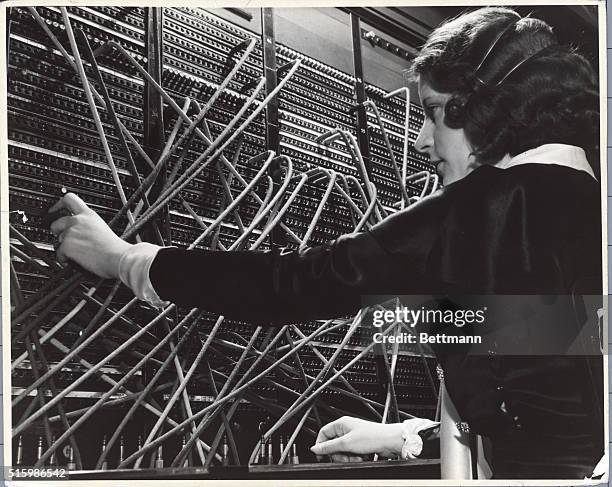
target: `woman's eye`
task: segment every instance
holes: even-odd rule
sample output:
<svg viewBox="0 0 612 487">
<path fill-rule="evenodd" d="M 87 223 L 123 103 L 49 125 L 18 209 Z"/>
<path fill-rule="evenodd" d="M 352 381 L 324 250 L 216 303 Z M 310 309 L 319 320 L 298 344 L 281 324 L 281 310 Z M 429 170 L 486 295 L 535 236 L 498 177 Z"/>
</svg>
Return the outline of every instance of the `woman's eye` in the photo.
<svg viewBox="0 0 612 487">
<path fill-rule="evenodd" d="M 425 107 L 424 108 L 424 113 L 427 118 L 433 121 L 435 121 L 435 117 L 437 112 L 437 109 L 440 108 L 440 105 L 429 105 Z"/>
</svg>

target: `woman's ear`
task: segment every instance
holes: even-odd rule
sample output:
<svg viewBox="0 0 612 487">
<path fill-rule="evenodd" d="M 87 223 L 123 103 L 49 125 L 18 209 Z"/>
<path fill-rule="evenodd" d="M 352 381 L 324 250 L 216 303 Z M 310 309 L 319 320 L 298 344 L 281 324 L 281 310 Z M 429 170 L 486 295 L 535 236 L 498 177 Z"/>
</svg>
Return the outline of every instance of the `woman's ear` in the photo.
<svg viewBox="0 0 612 487">
<path fill-rule="evenodd" d="M 469 153 L 468 160 L 468 166 L 469 168 L 474 169 L 482 165 L 482 162 L 478 161 L 477 157 L 476 156 L 476 150 L 472 147 L 473 151 Z M 466 142 L 469 144 L 469 141 Z"/>
</svg>

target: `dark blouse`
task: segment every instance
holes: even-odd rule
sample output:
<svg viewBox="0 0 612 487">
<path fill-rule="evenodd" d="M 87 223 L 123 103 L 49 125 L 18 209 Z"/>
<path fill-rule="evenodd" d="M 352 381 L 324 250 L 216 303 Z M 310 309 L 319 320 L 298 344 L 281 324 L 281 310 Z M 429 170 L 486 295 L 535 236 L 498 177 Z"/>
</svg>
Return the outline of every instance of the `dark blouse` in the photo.
<svg viewBox="0 0 612 487">
<path fill-rule="evenodd" d="M 596 327 L 591 329 L 594 308 L 601 302 L 602 284 L 600 186 L 589 174 L 557 165 L 528 164 L 505 169 L 483 165 L 461 180 L 360 234 L 345 235 L 328 244 L 299 251 L 231 252 L 169 248 L 160 250 L 150 269 L 150 279 L 160 298 L 182 305 L 196 306 L 234 318 L 266 325 L 347 315 L 359 309 L 366 295 L 430 295 L 439 305 L 460 296 L 470 296 L 492 305 L 490 316 L 482 330 L 483 343 L 479 348 L 442 346 L 435 348 L 444 370 L 446 387 L 462 419 L 468 422 L 472 431 L 488 436 L 493 443 L 493 467 L 497 477 L 546 478 L 587 476 L 603 452 L 602 364 Z M 473 327 L 463 327 L 461 333 L 474 333 Z M 492 297 L 513 294 L 505 301 Z M 582 295 L 599 296 L 594 301 Z M 563 462 L 570 470 L 557 468 Z"/>
</svg>

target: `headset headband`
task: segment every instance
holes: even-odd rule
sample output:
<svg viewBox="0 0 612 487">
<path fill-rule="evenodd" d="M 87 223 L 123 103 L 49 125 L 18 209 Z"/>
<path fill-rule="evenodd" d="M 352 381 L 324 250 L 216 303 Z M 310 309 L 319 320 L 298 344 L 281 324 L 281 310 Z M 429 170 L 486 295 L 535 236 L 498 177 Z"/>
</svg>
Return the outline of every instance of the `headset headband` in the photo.
<svg viewBox="0 0 612 487">
<path fill-rule="evenodd" d="M 508 32 L 513 29 L 516 25 L 522 18 L 520 17 L 514 20 L 499 33 L 490 45 L 479 64 L 477 66 L 474 72 L 475 74 L 476 80 L 484 86 L 486 86 L 486 84 L 480 77 L 478 73 L 489 57 L 489 56 L 502 37 Z"/>
<path fill-rule="evenodd" d="M 496 87 L 503 83 L 508 77 L 520 67 L 526 63 L 550 50 L 549 48 L 558 46 L 556 44 L 552 44 L 533 53 L 521 60 L 506 72 L 497 83 L 491 85 L 482 80 L 482 73 L 479 73 L 485 65 L 487 60 L 491 57 L 491 54 L 504 36 L 515 27 L 522 18 L 515 19 L 499 33 L 486 51 L 483 58 L 474 71 L 474 76 L 480 87 Z M 497 75 L 492 78 L 495 79 Z"/>
</svg>

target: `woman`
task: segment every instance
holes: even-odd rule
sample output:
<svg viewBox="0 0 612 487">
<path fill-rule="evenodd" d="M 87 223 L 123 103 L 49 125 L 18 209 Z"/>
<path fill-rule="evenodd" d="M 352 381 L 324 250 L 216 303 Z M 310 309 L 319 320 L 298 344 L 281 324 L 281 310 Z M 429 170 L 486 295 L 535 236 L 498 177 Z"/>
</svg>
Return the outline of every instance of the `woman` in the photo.
<svg viewBox="0 0 612 487">
<path fill-rule="evenodd" d="M 343 236 L 332 243 L 298 252 L 219 252 L 157 247 L 147 243 L 132 245 L 121 240 L 75 195 L 68 194 L 53 209 L 66 208 L 74 215 L 57 219 L 50 228 L 59 238 L 58 260 L 72 260 L 101 277 L 118 277 L 141 298 L 158 305 L 167 300 L 190 306 L 198 306 L 238 319 L 267 323 L 339 316 L 359 309 L 363 295 L 384 294 L 487 295 L 556 295 L 564 312 L 547 315 L 549 308 L 522 305 L 510 312 L 500 306 L 484 335 L 484 353 L 438 347 L 438 357 L 444 369 L 446 387 L 463 421 L 490 440 L 495 478 L 581 478 L 590 473 L 603 451 L 603 421 L 599 401 L 601 358 L 565 357 L 561 350 L 575 338 L 582 323 L 566 305 L 576 293 L 601 295 L 600 188 L 584 153 L 595 151 L 598 141 L 598 96 L 595 75 L 585 58 L 557 44 L 549 25 L 536 19 L 522 18 L 510 9 L 484 8 L 457 18 L 435 30 L 412 66 L 426 117 L 415 146 L 435 163 L 446 188 L 364 233 Z M 369 425 L 353 418 L 327 427 L 319 440 L 343 440 L 313 448 L 316 453 L 410 455 L 409 444 L 414 435 L 402 435 L 402 425 Z M 534 342 L 541 344 L 554 335 L 555 347 L 544 356 L 527 356 Z"/>
</svg>

